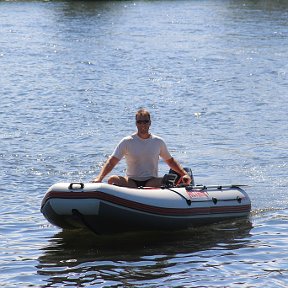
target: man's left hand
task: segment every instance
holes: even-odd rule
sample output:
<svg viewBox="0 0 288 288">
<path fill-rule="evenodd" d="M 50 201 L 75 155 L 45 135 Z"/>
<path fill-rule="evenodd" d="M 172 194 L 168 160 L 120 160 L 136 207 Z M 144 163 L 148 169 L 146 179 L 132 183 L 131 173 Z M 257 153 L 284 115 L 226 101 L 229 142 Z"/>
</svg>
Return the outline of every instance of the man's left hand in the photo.
<svg viewBox="0 0 288 288">
<path fill-rule="evenodd" d="M 189 175 L 185 175 L 182 177 L 182 181 L 185 186 L 191 185 L 190 184 L 192 180 Z"/>
</svg>

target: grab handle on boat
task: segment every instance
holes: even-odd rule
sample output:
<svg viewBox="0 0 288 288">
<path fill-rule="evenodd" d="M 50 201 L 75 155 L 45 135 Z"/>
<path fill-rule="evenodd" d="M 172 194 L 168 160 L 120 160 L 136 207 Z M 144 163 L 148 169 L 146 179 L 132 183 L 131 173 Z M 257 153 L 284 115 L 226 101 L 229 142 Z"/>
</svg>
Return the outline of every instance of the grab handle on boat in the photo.
<svg viewBox="0 0 288 288">
<path fill-rule="evenodd" d="M 84 187 L 84 183 L 78 182 L 80 183 L 75 182 L 77 183 L 72 183 L 74 182 L 70 183 L 69 187 L 67 188 L 73 190 L 83 189 Z"/>
</svg>

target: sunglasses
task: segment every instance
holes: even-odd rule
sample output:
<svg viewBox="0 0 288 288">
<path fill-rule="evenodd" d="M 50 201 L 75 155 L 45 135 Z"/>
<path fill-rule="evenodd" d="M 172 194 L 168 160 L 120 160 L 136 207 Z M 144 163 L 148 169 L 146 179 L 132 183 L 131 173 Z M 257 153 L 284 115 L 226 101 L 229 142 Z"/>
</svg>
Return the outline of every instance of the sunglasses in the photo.
<svg viewBox="0 0 288 288">
<path fill-rule="evenodd" d="M 146 124 L 150 123 L 150 120 L 137 120 L 136 123 L 139 124 Z"/>
</svg>

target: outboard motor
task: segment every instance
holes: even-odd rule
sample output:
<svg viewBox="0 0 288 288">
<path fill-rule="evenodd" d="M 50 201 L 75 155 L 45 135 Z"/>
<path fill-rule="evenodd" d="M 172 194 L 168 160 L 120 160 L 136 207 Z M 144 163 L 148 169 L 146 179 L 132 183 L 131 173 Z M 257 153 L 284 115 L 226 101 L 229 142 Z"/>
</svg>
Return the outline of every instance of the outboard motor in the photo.
<svg viewBox="0 0 288 288">
<path fill-rule="evenodd" d="M 183 168 L 187 173 L 190 177 L 191 178 L 191 182 L 190 184 L 191 186 L 195 186 L 194 178 L 193 175 L 192 170 L 191 168 L 183 167 Z M 177 177 L 175 181 L 176 184 L 180 179 L 180 175 L 176 172 L 174 170 L 170 169 L 169 172 L 169 174 L 173 174 L 178 176 Z"/>
<path fill-rule="evenodd" d="M 165 174 L 163 178 L 163 185 L 168 186 L 175 186 L 179 181 L 181 177 L 178 173 L 171 169 L 170 169 L 168 174 Z M 195 186 L 195 184 L 193 174 L 191 168 L 183 167 L 183 168 L 187 173 L 190 177 L 191 178 L 191 182 L 190 184 L 191 186 Z"/>
</svg>

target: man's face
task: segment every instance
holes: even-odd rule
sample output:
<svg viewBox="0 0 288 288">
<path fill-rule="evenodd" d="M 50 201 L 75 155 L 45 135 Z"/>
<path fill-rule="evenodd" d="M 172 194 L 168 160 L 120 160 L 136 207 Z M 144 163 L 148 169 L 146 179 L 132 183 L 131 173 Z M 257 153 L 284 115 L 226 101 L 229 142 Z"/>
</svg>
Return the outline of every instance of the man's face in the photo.
<svg viewBox="0 0 288 288">
<path fill-rule="evenodd" d="M 142 115 L 138 115 L 140 116 L 137 116 L 136 121 L 136 125 L 139 133 L 143 134 L 148 133 L 151 123 L 150 118 L 149 120 L 149 116 Z"/>
</svg>

